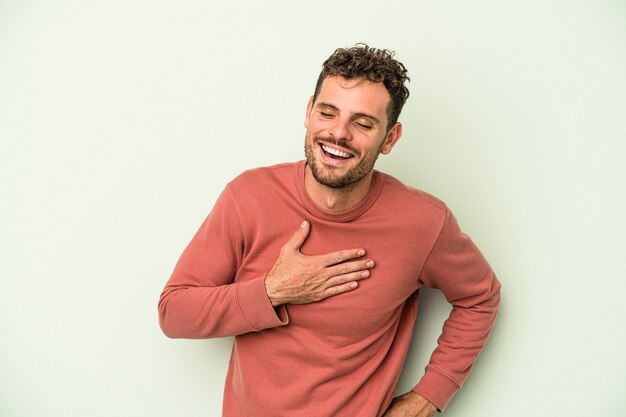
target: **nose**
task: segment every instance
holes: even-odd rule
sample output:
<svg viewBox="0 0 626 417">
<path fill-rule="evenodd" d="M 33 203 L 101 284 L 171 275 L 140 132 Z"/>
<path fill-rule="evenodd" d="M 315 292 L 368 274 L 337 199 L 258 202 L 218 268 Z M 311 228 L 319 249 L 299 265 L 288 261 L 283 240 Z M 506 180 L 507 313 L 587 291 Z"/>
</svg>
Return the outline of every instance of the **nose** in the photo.
<svg viewBox="0 0 626 417">
<path fill-rule="evenodd" d="M 351 134 L 349 121 L 343 120 L 341 118 L 337 118 L 332 126 L 329 126 L 328 132 L 331 137 L 339 141 L 343 140 L 348 141 L 352 139 Z"/>
</svg>

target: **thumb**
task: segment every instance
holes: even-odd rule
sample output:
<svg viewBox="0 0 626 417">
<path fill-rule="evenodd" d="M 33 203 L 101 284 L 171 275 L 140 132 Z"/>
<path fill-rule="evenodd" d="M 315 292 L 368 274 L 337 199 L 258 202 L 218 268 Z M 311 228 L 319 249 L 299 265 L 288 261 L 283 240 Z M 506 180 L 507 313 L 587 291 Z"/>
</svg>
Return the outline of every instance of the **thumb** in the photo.
<svg viewBox="0 0 626 417">
<path fill-rule="evenodd" d="M 310 229 L 310 223 L 306 220 L 304 220 L 299 227 L 288 241 L 286 246 L 295 251 L 299 251 L 300 247 L 301 247 L 308 236 Z"/>
</svg>

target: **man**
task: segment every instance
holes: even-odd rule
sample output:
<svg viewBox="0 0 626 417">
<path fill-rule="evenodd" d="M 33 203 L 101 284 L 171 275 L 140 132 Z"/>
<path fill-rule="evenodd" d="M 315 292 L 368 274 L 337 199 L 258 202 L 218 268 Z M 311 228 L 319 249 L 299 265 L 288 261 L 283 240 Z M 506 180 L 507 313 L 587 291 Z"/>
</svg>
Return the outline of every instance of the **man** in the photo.
<svg viewBox="0 0 626 417">
<path fill-rule="evenodd" d="M 179 261 L 159 300 L 160 326 L 169 337 L 202 338 L 236 336 L 224 391 L 223 410 L 224 417 L 431 416 L 446 405 L 462 384 L 487 339 L 498 309 L 500 284 L 476 247 L 460 230 L 455 219 L 443 202 L 373 169 L 378 154 L 389 154 L 402 135 L 402 126 L 397 120 L 408 94 L 406 69 L 387 51 L 361 46 L 337 50 L 324 64 L 313 97 L 309 100 L 305 120 L 305 161 L 247 171 L 229 183 Z M 453 307 L 423 378 L 409 393 L 393 398 L 412 335 L 418 304 L 418 290 L 422 285 L 440 289 Z"/>
</svg>

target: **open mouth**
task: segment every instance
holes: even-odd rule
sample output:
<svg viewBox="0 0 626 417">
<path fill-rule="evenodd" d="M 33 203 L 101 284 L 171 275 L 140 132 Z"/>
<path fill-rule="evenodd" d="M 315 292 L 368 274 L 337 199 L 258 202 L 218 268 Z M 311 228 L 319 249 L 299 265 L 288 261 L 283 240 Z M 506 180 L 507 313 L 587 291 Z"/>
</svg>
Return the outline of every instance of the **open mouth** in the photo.
<svg viewBox="0 0 626 417">
<path fill-rule="evenodd" d="M 345 160 L 351 158 L 355 156 L 351 154 L 350 153 L 333 148 L 324 144 L 320 144 L 321 149 L 325 155 L 331 158 L 339 160 Z"/>
</svg>

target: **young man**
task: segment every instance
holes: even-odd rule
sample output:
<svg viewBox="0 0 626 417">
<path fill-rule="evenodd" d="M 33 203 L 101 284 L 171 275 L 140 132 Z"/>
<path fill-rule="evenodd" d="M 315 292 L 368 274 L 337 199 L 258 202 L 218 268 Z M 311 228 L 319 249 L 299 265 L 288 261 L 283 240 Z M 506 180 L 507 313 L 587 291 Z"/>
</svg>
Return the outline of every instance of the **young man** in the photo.
<svg viewBox="0 0 626 417">
<path fill-rule="evenodd" d="M 500 285 L 484 258 L 466 235 L 461 232 L 454 217 L 442 201 L 373 169 L 378 154 L 389 154 L 402 135 L 402 125 L 396 121 L 408 96 L 406 69 L 388 51 L 361 46 L 338 50 L 325 62 L 314 93 L 306 109 L 305 161 L 247 171 L 229 183 L 204 223 L 182 255 L 159 300 L 159 314 L 162 330 L 170 337 L 200 338 L 236 336 L 224 392 L 223 417 L 301 416 L 306 417 L 361 416 L 365 417 L 430 416 L 443 409 L 464 381 L 488 337 L 498 309 Z M 418 304 L 418 290 L 422 285 L 440 289 L 453 307 L 423 377 L 409 393 L 393 398 L 412 335 Z"/>
</svg>

